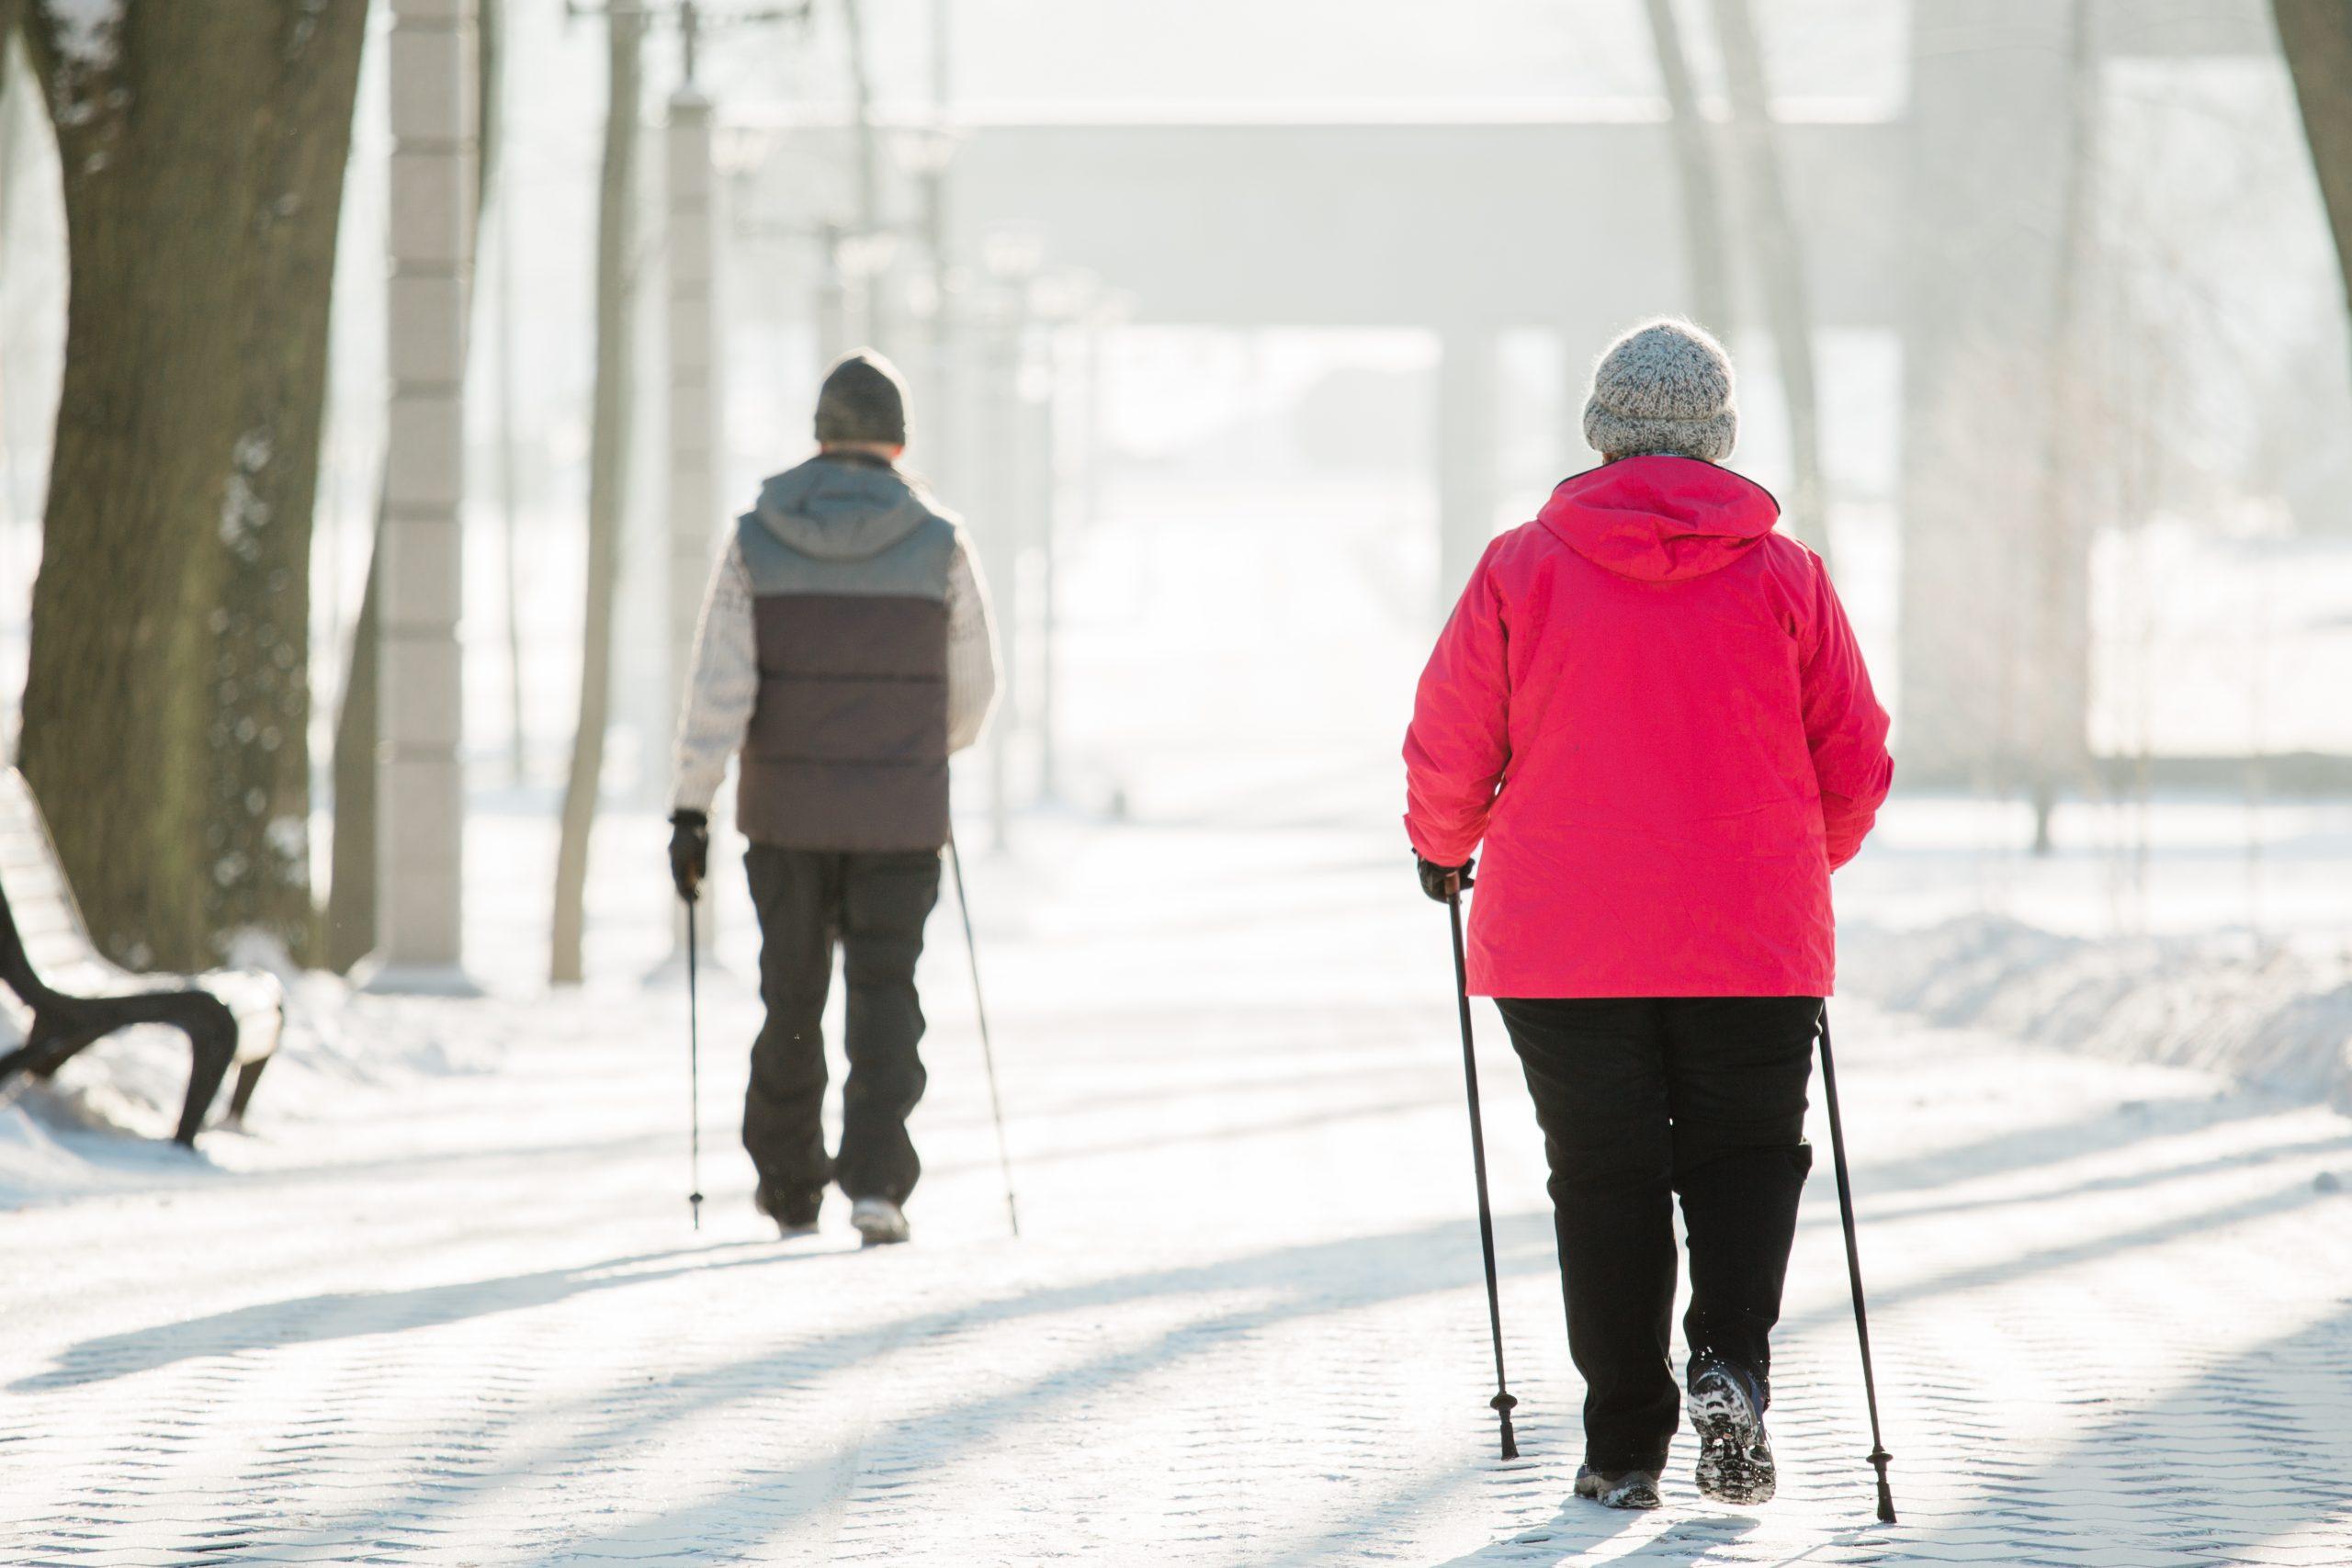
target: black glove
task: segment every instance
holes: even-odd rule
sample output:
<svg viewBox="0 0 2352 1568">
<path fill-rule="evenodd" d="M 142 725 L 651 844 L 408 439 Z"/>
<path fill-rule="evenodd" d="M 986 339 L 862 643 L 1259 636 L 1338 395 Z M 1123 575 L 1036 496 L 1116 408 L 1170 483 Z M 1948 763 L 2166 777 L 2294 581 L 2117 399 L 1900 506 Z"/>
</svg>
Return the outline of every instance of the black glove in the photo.
<svg viewBox="0 0 2352 1568">
<path fill-rule="evenodd" d="M 697 899 L 699 886 L 707 875 L 709 843 L 707 812 L 682 808 L 674 811 L 671 818 L 673 830 L 668 852 L 673 883 L 681 898 L 691 903 Z"/>
<path fill-rule="evenodd" d="M 1476 864 L 1475 858 L 1467 860 L 1458 866 L 1441 865 L 1417 854 L 1416 859 L 1421 888 L 1430 899 L 1442 903 L 1449 901 L 1448 881 L 1458 878 L 1458 891 L 1467 891 L 1474 886 L 1473 872 Z"/>
</svg>

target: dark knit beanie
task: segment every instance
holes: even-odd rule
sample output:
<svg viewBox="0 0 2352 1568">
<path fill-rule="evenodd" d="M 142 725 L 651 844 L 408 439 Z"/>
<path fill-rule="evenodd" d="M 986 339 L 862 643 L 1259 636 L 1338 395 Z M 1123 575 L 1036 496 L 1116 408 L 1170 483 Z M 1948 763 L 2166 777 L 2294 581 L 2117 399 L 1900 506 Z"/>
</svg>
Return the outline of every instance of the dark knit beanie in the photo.
<svg viewBox="0 0 2352 1568">
<path fill-rule="evenodd" d="M 820 443 L 873 443 L 904 446 L 907 436 L 906 386 L 896 367 L 876 350 L 862 349 L 847 355 L 831 367 L 822 384 L 815 409 L 815 438 Z"/>
</svg>

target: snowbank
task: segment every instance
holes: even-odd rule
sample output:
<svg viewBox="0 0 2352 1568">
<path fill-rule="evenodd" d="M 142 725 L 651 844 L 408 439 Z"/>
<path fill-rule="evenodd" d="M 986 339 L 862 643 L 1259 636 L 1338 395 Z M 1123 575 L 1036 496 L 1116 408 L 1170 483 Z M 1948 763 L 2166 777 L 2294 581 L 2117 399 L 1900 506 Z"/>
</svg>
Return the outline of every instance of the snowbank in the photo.
<svg viewBox="0 0 2352 1568">
<path fill-rule="evenodd" d="M 2251 938 L 2221 936 L 2092 941 L 2059 935 L 2004 917 L 1973 915 L 1915 931 L 1865 927 L 1842 931 L 1840 975 L 1848 988 L 1888 1007 L 1916 1012 L 1938 1023 L 1980 1027 L 2009 1036 L 2128 1060 L 2150 1060 L 2222 1073 L 2269 1090 L 2352 1109 L 2352 950 L 2325 953 L 2257 946 Z"/>
<path fill-rule="evenodd" d="M 0 1206 L 153 1176 L 159 1168 L 203 1168 L 169 1142 L 185 1095 L 190 1062 L 186 1038 L 175 1030 L 143 1026 L 120 1032 L 82 1051 L 46 1083 L 13 1079 L 0 1102 Z M 410 1005 L 358 993 L 332 974 L 280 969 L 288 1007 L 286 1032 L 255 1096 L 252 1119 L 265 1130 L 271 1122 L 300 1117 L 367 1086 L 489 1070 L 494 1063 L 506 1021 L 504 1009 L 484 1008 L 477 1020 L 447 1007 Z M 0 1050 L 15 1043 L 13 1028 L 0 1016 Z M 229 1085 L 224 1085 L 213 1116 L 223 1113 Z"/>
</svg>

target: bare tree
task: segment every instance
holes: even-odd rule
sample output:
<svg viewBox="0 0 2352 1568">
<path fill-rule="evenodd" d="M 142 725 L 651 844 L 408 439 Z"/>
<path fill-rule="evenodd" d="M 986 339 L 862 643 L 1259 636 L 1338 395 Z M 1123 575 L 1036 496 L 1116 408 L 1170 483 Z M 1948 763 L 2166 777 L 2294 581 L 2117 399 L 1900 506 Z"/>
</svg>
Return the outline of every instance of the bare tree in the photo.
<svg viewBox="0 0 2352 1568">
<path fill-rule="evenodd" d="M 376 948 L 378 876 L 377 745 L 379 733 L 380 551 L 374 551 L 366 574 L 360 607 L 350 633 L 342 699 L 337 711 L 330 769 L 334 807 L 329 894 L 322 919 L 321 962 L 337 973 L 346 973 Z M 381 491 L 371 538 L 380 547 L 385 521 Z"/>
<path fill-rule="evenodd" d="M 2295 87 L 2306 137 L 2348 297 L 2352 299 L 2352 9 L 2338 0 L 2273 0 L 2274 16 L 2283 51 Z"/>
<path fill-rule="evenodd" d="M 1684 244 L 1693 307 L 1702 324 L 1719 336 L 1728 336 L 1732 327 L 1731 292 L 1725 266 L 1725 246 L 1715 156 L 1708 127 L 1701 109 L 1672 0 L 1644 0 L 1660 77 L 1668 101 L 1684 219 Z"/>
<path fill-rule="evenodd" d="M 849 71 L 855 106 L 861 238 L 870 246 L 884 230 L 878 141 L 863 0 L 842 0 Z M 865 288 L 865 330 L 869 343 L 881 346 L 888 333 L 888 283 L 880 270 L 867 269 L 860 274 Z"/>
<path fill-rule="evenodd" d="M 22 764 L 50 810 L 61 853 L 100 944 L 132 964 L 197 968 L 218 958 L 229 933 L 258 929 L 300 952 L 309 943 L 309 565 L 325 387 L 327 331 L 342 192 L 366 17 L 365 0 L 200 6 L 135 0 L 113 9 L 42 2 L 25 8 L 22 29 L 60 145 L 69 254 L 67 345 L 23 709 Z"/>
<path fill-rule="evenodd" d="M 578 723 L 562 811 L 554 900 L 550 977 L 555 984 L 576 984 L 582 979 L 585 882 L 601 779 L 609 703 L 613 615 L 627 476 L 630 359 L 631 244 L 644 14 L 616 9 L 608 13 L 609 106 L 601 177 L 597 245 L 595 375 L 593 400 L 588 509 L 588 563 Z"/>
<path fill-rule="evenodd" d="M 1802 248 L 1782 175 L 1760 45 L 1748 0 L 1713 0 L 1713 15 L 1724 62 L 1741 186 L 1746 192 L 1749 231 L 1766 318 L 1771 331 L 1789 422 L 1794 482 L 1789 518 L 1792 529 L 1827 560 L 1830 555 L 1812 338 L 1812 316 L 1805 287 Z"/>
<path fill-rule="evenodd" d="M 514 362 L 515 355 L 514 278 L 514 250 L 517 231 L 511 200 L 499 209 L 493 302 L 497 326 L 497 376 L 494 392 L 503 574 L 503 590 L 508 658 L 510 774 L 518 785 L 526 777 L 526 708 L 522 671 L 523 641 L 519 623 L 519 519 L 516 495 Z M 480 117 L 478 205 L 485 214 L 498 187 L 498 157 L 503 149 L 508 57 L 503 32 L 503 0 L 478 0 L 477 22 Z"/>
<path fill-rule="evenodd" d="M 2080 772 L 2087 760 L 2087 531 L 2075 452 L 2086 423 L 2079 366 L 2084 269 L 2087 259 L 2096 159 L 2096 80 L 2085 0 L 2072 0 L 2068 86 L 2071 131 L 2061 203 L 2061 229 L 2047 362 L 2049 412 L 2037 537 L 2031 556 L 2036 584 L 2030 730 L 2027 763 L 2034 820 L 2033 854 L 2046 857 L 2052 850 L 2052 826 L 2061 778 Z"/>
</svg>

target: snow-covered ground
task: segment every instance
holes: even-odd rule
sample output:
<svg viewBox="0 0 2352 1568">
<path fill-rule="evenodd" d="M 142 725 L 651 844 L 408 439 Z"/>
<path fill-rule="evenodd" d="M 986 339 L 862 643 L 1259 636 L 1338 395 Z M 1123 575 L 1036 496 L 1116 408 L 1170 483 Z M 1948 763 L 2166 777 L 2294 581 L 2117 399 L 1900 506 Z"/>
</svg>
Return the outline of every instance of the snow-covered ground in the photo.
<svg viewBox="0 0 2352 1568">
<path fill-rule="evenodd" d="M 662 952 L 656 822 L 616 817 L 603 844 L 596 987 L 544 997 L 518 889 L 539 886 L 537 830 L 492 820 L 474 903 L 487 1000 L 311 998 L 318 1035 L 265 1081 L 250 1134 L 211 1134 L 200 1159 L 115 1134 L 42 1126 L 40 1172 L 20 1164 L 0 1292 L 0 1558 L 11 1563 L 223 1562 L 1114 1563 L 1572 1562 L 2340 1564 L 2351 1560 L 2352 1119 L 2188 1069 L 2054 1050 L 1843 1001 L 1838 1038 L 1901 1525 L 1878 1527 L 1831 1182 L 1809 1193 L 1775 1378 L 1783 1495 L 1752 1513 L 1701 1503 L 1680 1451 L 1661 1514 L 1628 1517 L 1567 1498 L 1580 1442 L 1534 1130 L 1493 1014 L 1479 1019 L 1521 1460 L 1498 1461 L 1443 919 L 1413 893 L 1394 834 L 1351 807 L 1387 781 L 1345 779 L 1325 810 L 1267 827 L 1215 805 L 1148 827 L 1033 815 L 1009 854 L 971 854 L 1023 1232 L 1009 1238 L 957 930 L 944 910 L 925 964 L 933 1089 L 915 1124 L 927 1164 L 910 1248 L 859 1254 L 837 1205 L 820 1237 L 779 1244 L 752 1213 L 734 1128 L 752 1003 L 745 912 L 732 901 L 704 1007 L 705 1224 L 687 1228 L 684 997 L 636 980 Z M 1858 924 L 1933 926 L 1952 807 L 1903 807 L 1843 895 Z M 387 1041 L 384 1061 L 338 1065 L 332 1039 Z"/>
</svg>

